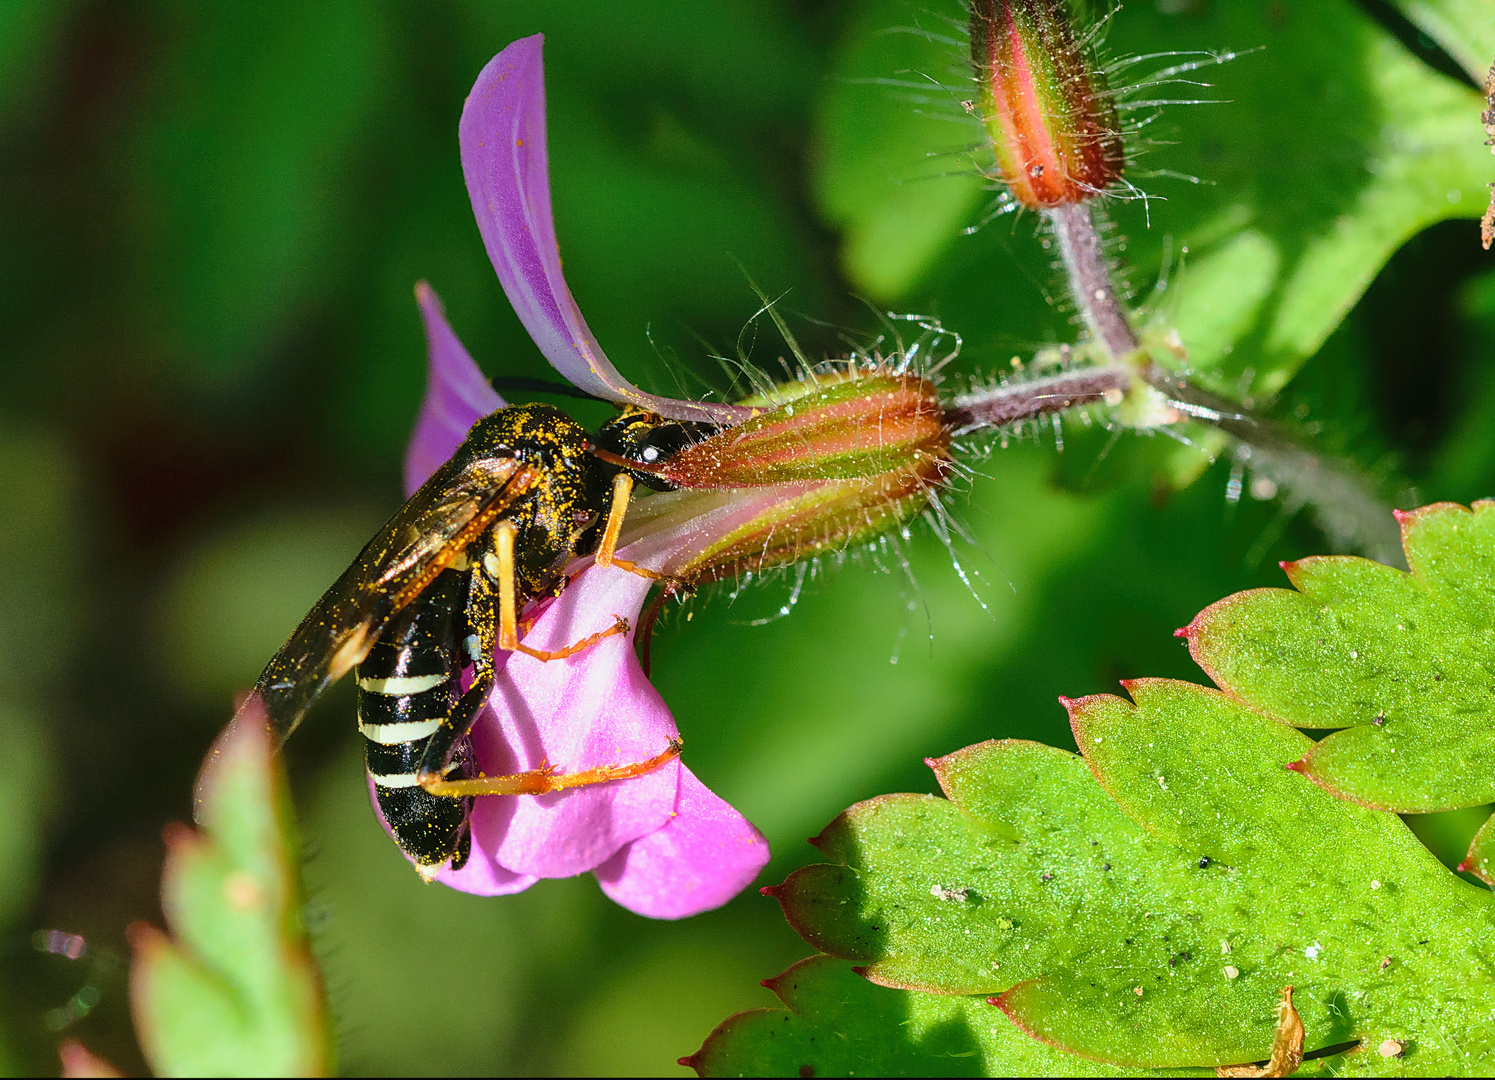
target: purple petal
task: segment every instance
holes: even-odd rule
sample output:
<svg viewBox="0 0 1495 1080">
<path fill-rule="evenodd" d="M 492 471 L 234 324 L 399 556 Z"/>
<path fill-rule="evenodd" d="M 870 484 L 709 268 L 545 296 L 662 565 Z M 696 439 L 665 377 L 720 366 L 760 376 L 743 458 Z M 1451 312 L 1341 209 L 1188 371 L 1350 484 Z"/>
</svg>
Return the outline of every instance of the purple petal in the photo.
<svg viewBox="0 0 1495 1080">
<path fill-rule="evenodd" d="M 597 766 L 644 761 L 662 752 L 678 733 L 668 709 L 641 670 L 630 633 L 612 635 L 570 658 L 543 662 L 521 653 L 499 654 L 500 667 L 490 701 L 474 730 L 474 751 L 483 771 L 491 775 L 526 771 L 550 762 L 568 773 Z M 479 798 L 472 813 L 473 860 L 486 859 L 518 874 L 564 878 L 595 868 L 624 845 L 663 827 L 675 807 L 680 773 L 676 759 L 643 776 L 536 796 Z M 651 582 L 620 569 L 592 567 L 544 610 L 523 640 L 537 649 L 559 649 L 614 624 L 619 615 L 634 625 Z"/>
<path fill-rule="evenodd" d="M 563 277 L 553 220 L 548 171 L 541 34 L 513 42 L 482 70 L 466 102 L 458 129 L 462 163 L 480 232 L 509 301 L 546 358 L 573 385 L 607 400 L 638 405 L 668 417 L 729 423 L 748 418 L 753 410 L 728 405 L 684 402 L 644 393 L 624 379 L 605 356 L 585 321 Z"/>
<path fill-rule="evenodd" d="M 769 861 L 769 846 L 760 832 L 739 813 L 704 786 L 688 769 L 682 768 L 676 814 L 666 826 L 630 844 L 595 871 L 603 891 L 618 904 L 648 918 L 679 919 L 724 905 L 752 882 Z"/>
<path fill-rule="evenodd" d="M 446 321 L 441 303 L 429 286 L 422 281 L 415 287 L 428 344 L 428 387 L 406 454 L 404 473 L 406 494 L 410 495 L 455 452 L 476 420 L 505 406 L 503 400 L 493 389 Z"/>
</svg>

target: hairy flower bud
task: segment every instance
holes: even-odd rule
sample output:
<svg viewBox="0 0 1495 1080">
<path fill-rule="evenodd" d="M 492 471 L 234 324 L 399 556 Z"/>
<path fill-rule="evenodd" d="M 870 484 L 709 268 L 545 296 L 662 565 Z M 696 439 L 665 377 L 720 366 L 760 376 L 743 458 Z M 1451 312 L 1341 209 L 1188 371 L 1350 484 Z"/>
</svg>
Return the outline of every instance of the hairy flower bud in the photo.
<svg viewBox="0 0 1495 1080">
<path fill-rule="evenodd" d="M 954 468 L 948 427 L 934 385 L 916 376 L 849 371 L 784 386 L 745 403 L 766 411 L 672 456 L 654 471 L 683 490 L 647 499 L 629 520 L 647 532 L 680 525 L 697 536 L 662 567 L 671 577 L 694 584 L 793 563 L 860 544 L 919 515 Z"/>
<path fill-rule="evenodd" d="M 774 405 L 755 417 L 671 456 L 658 470 L 659 476 L 684 489 L 752 487 L 808 480 L 871 478 L 906 470 L 925 472 L 938 461 L 948 461 L 949 439 L 936 387 L 917 376 L 848 371 L 775 388 L 771 393 L 742 403 L 755 406 Z"/>
<path fill-rule="evenodd" d="M 927 507 L 934 477 L 923 477 L 910 470 L 867 479 L 784 486 L 783 497 L 767 504 L 740 525 L 716 539 L 711 545 L 675 570 L 673 575 L 693 584 L 732 578 L 744 573 L 790 565 L 821 555 L 847 550 L 912 520 Z"/>
<path fill-rule="evenodd" d="M 1120 176 L 1125 158 L 1115 110 L 1104 76 L 1075 37 L 1071 22 L 1070 0 L 970 0 L 970 42 L 978 87 L 980 116 L 994 148 L 1000 176 L 1020 203 L 1035 209 L 1082 202 L 1103 191 Z"/>
</svg>

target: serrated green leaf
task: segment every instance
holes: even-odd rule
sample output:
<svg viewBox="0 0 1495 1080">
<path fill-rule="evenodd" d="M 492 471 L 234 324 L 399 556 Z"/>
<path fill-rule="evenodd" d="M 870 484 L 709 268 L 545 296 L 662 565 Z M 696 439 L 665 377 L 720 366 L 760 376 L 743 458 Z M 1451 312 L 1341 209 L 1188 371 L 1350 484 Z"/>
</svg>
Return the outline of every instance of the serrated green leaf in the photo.
<svg viewBox="0 0 1495 1080">
<path fill-rule="evenodd" d="M 1400 516 L 1409 574 L 1358 558 L 1315 557 L 1284 566 L 1296 590 L 1264 589 L 1235 594 L 1206 609 L 1183 631 L 1195 659 L 1224 691 L 1298 728 L 1337 729 L 1311 749 L 1295 767 L 1335 794 L 1371 806 L 1419 814 L 1495 801 L 1495 769 L 1488 767 L 1495 740 L 1495 502 L 1479 502 L 1471 510 L 1451 504 L 1435 504 Z"/>
<path fill-rule="evenodd" d="M 1457 869 L 1474 874 L 1488 884 L 1495 886 L 1495 814 L 1475 833 L 1466 857 Z"/>
<path fill-rule="evenodd" d="M 784 1008 L 757 1009 L 731 1017 L 717 1028 L 695 1055 L 682 1061 L 703 1076 L 974 1076 L 997 1075 L 1066 1077 L 1143 1075 L 1135 1071 L 1080 1059 L 1027 1037 L 983 998 L 923 993 L 877 986 L 857 976 L 849 966 L 824 955 L 801 961 L 764 985 L 778 996 Z M 1211 1075 L 1204 1072 L 1177 1071 L 1168 1075 Z"/>
<path fill-rule="evenodd" d="M 1412 234 L 1444 218 L 1480 216 L 1491 169 L 1476 126 L 1481 100 L 1471 89 L 1427 67 L 1347 0 L 1287 5 L 1266 0 L 1240 0 L 1169 14 L 1150 5 L 1126 6 L 1108 22 L 1108 48 L 1112 54 L 1186 57 L 1199 51 L 1262 50 L 1182 77 L 1210 85 L 1170 85 L 1140 94 L 1144 98 L 1204 98 L 1212 104 L 1171 106 L 1147 130 L 1152 140 L 1130 174 L 1135 183 L 1164 200 L 1114 206 L 1138 285 L 1145 286 L 1163 267 L 1164 250 L 1189 252 L 1166 295 L 1162 316 L 1180 330 L 1195 374 L 1226 393 L 1273 394 L 1319 348 L 1393 251 Z M 969 96 L 960 40 L 961 6 L 950 0 L 912 16 L 903 0 L 883 0 L 851 29 L 818 124 L 825 152 L 817 163 L 816 190 L 821 209 L 846 235 L 842 264 L 855 284 L 881 299 L 909 303 L 927 290 L 940 296 L 942 318 L 975 345 L 1070 334 L 1035 281 L 1050 257 L 1025 238 L 1032 226 L 992 225 L 968 241 L 956 237 L 981 216 L 979 128 L 960 125 L 960 98 Z M 1188 189 L 1150 169 L 1202 179 Z M 930 35 L 895 32 L 915 19 Z M 912 89 L 888 88 L 890 79 L 914 84 Z"/>
<path fill-rule="evenodd" d="M 302 928 L 295 873 L 297 845 L 289 798 L 262 710 L 251 704 L 214 744 L 197 785 L 195 814 L 200 831 L 177 825 L 167 831 L 168 850 L 162 885 L 163 909 L 173 937 L 140 923 L 131 929 L 135 958 L 131 974 L 131 996 L 141 1048 L 158 1076 L 327 1075 L 331 1065 L 320 979 Z"/>
<path fill-rule="evenodd" d="M 885 985 L 955 994 L 995 994 L 1020 1026 L 1044 1041 L 1087 1056 L 1145 1068 L 1220 1065 L 1265 1059 L 1270 1048 L 1275 1007 L 1283 985 L 1295 985 L 1310 1051 L 1354 1041 L 1371 1048 L 1393 1038 L 1407 1046 L 1403 1066 L 1412 1072 L 1475 1072 L 1495 1064 L 1495 1039 L 1482 1028 L 1495 999 L 1483 950 L 1495 919 L 1495 900 L 1445 871 L 1396 818 L 1332 799 L 1285 768 L 1312 745 L 1306 737 L 1212 690 L 1163 679 L 1127 684 L 1137 704 L 1104 694 L 1067 704 L 1084 758 L 1032 743 L 992 741 L 933 763 L 948 799 L 894 795 L 852 808 L 815 841 L 834 862 L 794 873 L 776 892 L 792 925 L 816 947 L 864 966 L 868 978 Z M 1384 1067 L 1380 1056 L 1362 1053 L 1338 1056 L 1333 1070 L 1365 1074 Z"/>
</svg>

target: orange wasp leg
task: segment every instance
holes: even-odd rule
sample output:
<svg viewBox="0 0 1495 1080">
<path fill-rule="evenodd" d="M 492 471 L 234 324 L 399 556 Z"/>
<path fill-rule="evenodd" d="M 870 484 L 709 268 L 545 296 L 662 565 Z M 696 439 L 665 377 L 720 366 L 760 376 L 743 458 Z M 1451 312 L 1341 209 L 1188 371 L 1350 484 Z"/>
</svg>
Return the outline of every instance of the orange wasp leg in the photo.
<svg viewBox="0 0 1495 1080">
<path fill-rule="evenodd" d="M 642 776 L 679 757 L 683 744 L 678 737 L 671 740 L 664 751 L 644 761 L 621 765 L 604 765 L 569 773 L 560 773 L 557 766 L 543 764 L 539 769 L 503 776 L 480 776 L 466 779 L 450 780 L 422 777 L 421 786 L 434 795 L 453 797 L 499 795 L 540 795 L 555 791 Z"/>
<path fill-rule="evenodd" d="M 629 627 L 626 619 L 617 616 L 613 626 L 588 636 L 564 648 L 553 650 L 538 650 L 520 643 L 514 551 L 514 545 L 517 528 L 511 521 L 503 520 L 494 527 L 496 571 L 494 575 L 498 580 L 500 623 L 498 641 L 499 649 L 518 651 L 542 661 L 558 660 L 574 655 L 615 634 L 626 633 Z"/>
<path fill-rule="evenodd" d="M 616 558 L 615 552 L 634 485 L 633 479 L 627 472 L 620 472 L 614 477 L 612 498 L 606 525 L 595 556 L 595 564 L 600 567 L 614 567 L 653 580 L 661 580 L 666 576 L 630 561 Z"/>
</svg>

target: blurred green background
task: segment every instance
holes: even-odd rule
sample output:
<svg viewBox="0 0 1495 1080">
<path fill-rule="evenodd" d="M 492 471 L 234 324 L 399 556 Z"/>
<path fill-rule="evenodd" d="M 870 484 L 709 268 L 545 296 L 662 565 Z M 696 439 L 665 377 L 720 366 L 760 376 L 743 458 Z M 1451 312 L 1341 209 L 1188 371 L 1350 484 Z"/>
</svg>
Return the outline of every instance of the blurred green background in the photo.
<svg viewBox="0 0 1495 1080">
<path fill-rule="evenodd" d="M 124 929 L 135 918 L 157 921 L 162 824 L 189 817 L 191 777 L 240 690 L 399 500 L 399 461 L 424 381 L 424 353 L 411 286 L 428 279 L 489 374 L 549 374 L 502 297 L 474 226 L 458 161 L 456 127 L 465 93 L 485 61 L 515 37 L 545 31 L 553 186 L 568 278 L 597 335 L 621 369 L 650 390 L 691 393 L 726 382 L 711 353 L 729 354 L 757 304 L 741 268 L 782 302 L 803 344 L 818 356 L 880 332 L 875 310 L 936 314 L 967 339 L 950 384 L 1075 333 L 1033 218 L 988 216 L 977 132 L 963 115 L 956 0 L 328 0 L 315 4 L 8 0 L 0 8 L 0 743 L 9 774 L 0 791 L 0 1071 L 54 1071 L 56 1042 L 71 1035 L 133 1073 L 144 1070 L 129 1027 Z M 1117 205 L 1113 241 L 1138 297 L 1183 329 L 1202 380 L 1239 394 L 1279 394 L 1269 408 L 1355 460 L 1400 504 L 1495 495 L 1495 262 L 1479 249 L 1475 225 L 1495 163 L 1481 145 L 1471 58 L 1495 53 L 1495 29 L 1441 4 L 1366 0 L 1137 0 L 1112 20 L 1115 54 L 1266 47 L 1171 93 L 1216 103 L 1169 110 L 1144 129 L 1133 177 L 1157 199 Z M 791 616 L 755 626 L 785 603 L 784 583 L 704 596 L 660 631 L 655 679 L 680 721 L 691 767 L 767 832 L 776 853 L 764 885 L 814 856 L 804 841 L 848 803 L 890 790 L 933 790 L 920 759 L 994 736 L 1070 743 L 1058 696 L 1104 691 L 1131 674 L 1201 678 L 1170 632 L 1226 592 L 1283 581 L 1274 562 L 1328 549 L 1309 518 L 1269 501 L 1226 501 L 1229 468 L 1165 441 L 1070 426 L 993 453 L 951 508 L 970 536 L 953 543 L 974 598 L 938 539 L 918 529 L 906 559 L 858 559 L 815 575 Z M 586 877 L 491 901 L 421 885 L 369 813 L 347 688 L 318 708 L 287 750 L 307 851 L 308 916 L 323 963 L 347 1073 L 668 1073 L 728 1013 L 772 1001 L 756 984 L 809 951 L 756 892 L 685 924 L 653 924 L 611 906 Z M 81 960 L 42 954 L 32 936 L 52 927 L 87 936 Z M 763 333 L 754 357 L 771 364 L 782 351 Z"/>
</svg>

